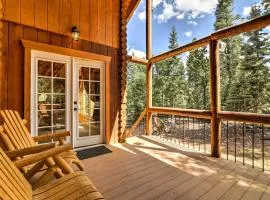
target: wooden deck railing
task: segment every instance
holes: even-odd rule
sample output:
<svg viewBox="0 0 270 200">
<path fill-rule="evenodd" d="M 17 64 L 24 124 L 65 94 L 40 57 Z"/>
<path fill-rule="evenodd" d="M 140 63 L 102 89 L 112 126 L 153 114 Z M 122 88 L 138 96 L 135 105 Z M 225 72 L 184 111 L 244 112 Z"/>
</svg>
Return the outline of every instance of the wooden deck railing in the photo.
<svg viewBox="0 0 270 200">
<path fill-rule="evenodd" d="M 219 54 L 219 49 L 218 40 L 219 40 L 235 36 L 239 34 L 260 29 L 270 25 L 270 14 L 256 18 L 246 22 L 217 31 L 206 37 L 156 56 L 152 56 L 152 0 L 146 0 L 146 9 L 147 13 L 146 18 L 146 32 L 147 37 L 146 41 L 147 59 L 141 59 L 129 56 L 128 61 L 137 63 L 147 65 L 146 76 L 146 133 L 150 134 L 152 128 L 151 113 L 155 112 L 158 113 L 168 114 L 181 116 L 194 117 L 206 119 L 211 119 L 211 154 L 215 157 L 220 157 L 221 151 L 221 120 L 228 120 L 260 124 L 270 124 L 270 115 L 246 113 L 228 112 L 221 111 L 220 98 L 220 77 Z M 211 111 L 182 109 L 166 108 L 152 107 L 152 64 L 188 51 L 191 51 L 207 45 L 209 45 L 210 49 L 210 104 Z"/>
</svg>

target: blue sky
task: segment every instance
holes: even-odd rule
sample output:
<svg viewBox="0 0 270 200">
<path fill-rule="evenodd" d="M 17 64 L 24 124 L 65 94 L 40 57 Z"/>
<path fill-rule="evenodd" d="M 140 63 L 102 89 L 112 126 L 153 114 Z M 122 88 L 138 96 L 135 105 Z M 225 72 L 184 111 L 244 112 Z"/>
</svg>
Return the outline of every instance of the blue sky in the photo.
<svg viewBox="0 0 270 200">
<path fill-rule="evenodd" d="M 215 19 L 214 12 L 218 0 L 174 0 L 175 3 L 173 7 L 172 0 L 153 0 L 154 11 L 153 12 L 153 54 L 156 55 L 164 52 L 168 50 L 168 38 L 173 24 L 176 28 L 178 33 L 178 41 L 180 45 L 186 44 L 192 41 L 193 37 L 201 38 L 210 34 L 214 30 L 213 26 Z M 128 24 L 128 46 L 129 54 L 133 53 L 139 57 L 144 57 L 145 55 L 145 0 L 141 0 L 141 2 Z M 249 14 L 250 6 L 261 1 L 259 0 L 234 0 L 234 13 L 243 17 Z"/>
</svg>

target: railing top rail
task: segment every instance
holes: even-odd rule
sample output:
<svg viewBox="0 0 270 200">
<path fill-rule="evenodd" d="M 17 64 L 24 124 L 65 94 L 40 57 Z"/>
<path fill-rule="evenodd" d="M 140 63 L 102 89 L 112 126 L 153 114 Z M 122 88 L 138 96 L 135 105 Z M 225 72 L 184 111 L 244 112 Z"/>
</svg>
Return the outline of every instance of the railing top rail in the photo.
<svg viewBox="0 0 270 200">
<path fill-rule="evenodd" d="M 222 112 L 218 112 L 218 118 L 225 120 L 232 121 L 236 121 L 249 123 L 262 124 L 270 124 L 270 114 L 262 114 L 254 113 L 240 112 L 236 112 L 220 111 Z"/>
<path fill-rule="evenodd" d="M 239 34 L 256 30 L 267 26 L 270 25 L 270 14 L 266 14 L 266 15 L 259 17 L 253 19 L 236 25 L 219 30 L 204 38 L 195 41 L 167 52 L 152 57 L 150 60 L 151 63 L 155 63 L 165 59 L 168 58 L 172 57 L 185 52 L 202 47 L 208 44 L 209 44 L 210 40 L 217 40 L 232 37 Z"/>
<path fill-rule="evenodd" d="M 162 114 L 177 115 L 177 116 L 190 117 L 206 119 L 211 119 L 211 111 L 207 110 L 188 109 L 171 108 L 157 107 L 156 107 L 151 107 L 153 108 L 149 108 L 149 112 Z"/>
</svg>

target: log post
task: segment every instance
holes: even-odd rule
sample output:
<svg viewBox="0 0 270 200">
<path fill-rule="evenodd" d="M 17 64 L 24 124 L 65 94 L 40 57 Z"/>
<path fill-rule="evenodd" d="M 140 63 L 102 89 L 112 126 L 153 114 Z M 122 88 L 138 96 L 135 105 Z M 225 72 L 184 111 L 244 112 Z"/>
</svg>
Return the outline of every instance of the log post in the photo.
<svg viewBox="0 0 270 200">
<path fill-rule="evenodd" d="M 150 108 L 152 107 L 152 66 L 150 62 L 147 64 L 146 71 L 146 133 L 147 135 L 151 135 L 152 133 L 152 115 L 149 109 Z M 149 60 L 152 58 L 152 0 L 146 0 L 146 59 Z"/>
<path fill-rule="evenodd" d="M 211 40 L 210 45 L 210 84 L 211 106 L 211 110 L 212 114 L 211 121 L 211 156 L 214 157 L 220 157 L 221 151 L 221 121 L 218 117 L 218 113 L 220 110 L 220 73 L 219 56 L 219 52 L 218 41 L 216 40 Z"/>
<path fill-rule="evenodd" d="M 118 142 L 124 142 L 126 137 L 125 136 L 126 125 L 127 113 L 126 107 L 127 103 L 127 15 L 128 3 L 126 0 L 122 0 L 121 3 L 121 53 L 121 102 L 119 118 L 119 135 Z"/>
</svg>

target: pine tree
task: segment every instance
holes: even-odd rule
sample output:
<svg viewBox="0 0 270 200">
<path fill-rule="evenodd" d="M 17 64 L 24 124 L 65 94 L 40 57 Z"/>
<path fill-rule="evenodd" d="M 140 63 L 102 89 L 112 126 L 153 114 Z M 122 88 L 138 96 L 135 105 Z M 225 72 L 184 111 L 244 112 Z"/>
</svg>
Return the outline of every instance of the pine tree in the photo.
<svg viewBox="0 0 270 200">
<path fill-rule="evenodd" d="M 241 60 L 241 66 L 239 76 L 238 85 L 237 83 L 238 89 L 237 93 L 242 99 L 246 96 L 251 96 L 250 100 L 241 107 L 241 111 L 268 113 L 270 112 L 269 107 L 269 103 L 270 91 L 269 93 L 270 85 L 270 71 L 267 65 L 269 63 L 270 49 L 269 37 L 262 29 L 254 31 L 243 34 L 247 39 L 243 46 L 242 51 L 243 58 Z M 262 12 L 260 6 L 254 5 L 251 10 L 249 18 L 250 19 L 261 16 Z"/>
<path fill-rule="evenodd" d="M 171 107 L 185 107 L 185 95 L 186 89 L 185 72 L 184 65 L 179 56 L 174 56 L 158 63 L 156 63 L 153 69 L 154 76 L 153 77 L 153 105 Z M 170 34 L 169 41 L 169 46 L 168 46 L 170 50 L 174 49 L 178 47 L 178 37 L 177 32 L 175 27 L 173 26 Z"/>
<path fill-rule="evenodd" d="M 270 0 L 263 0 L 262 3 L 263 7 L 264 6 L 266 14 L 267 13 L 269 13 L 270 11 Z"/>
<path fill-rule="evenodd" d="M 188 86 L 189 90 L 188 95 L 188 108 L 199 109 L 209 109 L 209 59 L 207 53 L 207 49 L 208 48 L 204 47 L 191 51 L 188 57 L 186 65 L 187 74 Z M 194 42 L 197 39 L 193 39 Z"/>
<path fill-rule="evenodd" d="M 143 110 L 144 110 L 145 106 L 145 85 L 146 83 L 145 66 L 133 63 L 129 63 L 128 65 L 127 80 L 127 111 L 128 117 L 127 115 L 128 124 L 132 124 L 136 121 Z"/>
<path fill-rule="evenodd" d="M 221 42 L 225 48 L 220 54 L 221 77 L 221 103 L 224 110 L 230 110 L 234 109 L 230 106 L 229 102 L 234 96 L 233 91 L 235 76 L 240 63 L 240 48 L 241 40 L 239 36 L 231 38 L 222 40 Z M 219 0 L 215 14 L 216 18 L 216 21 L 214 25 L 216 31 L 217 30 L 228 27 L 228 26 L 232 26 L 234 22 L 237 18 L 233 13 L 233 0 Z"/>
</svg>

